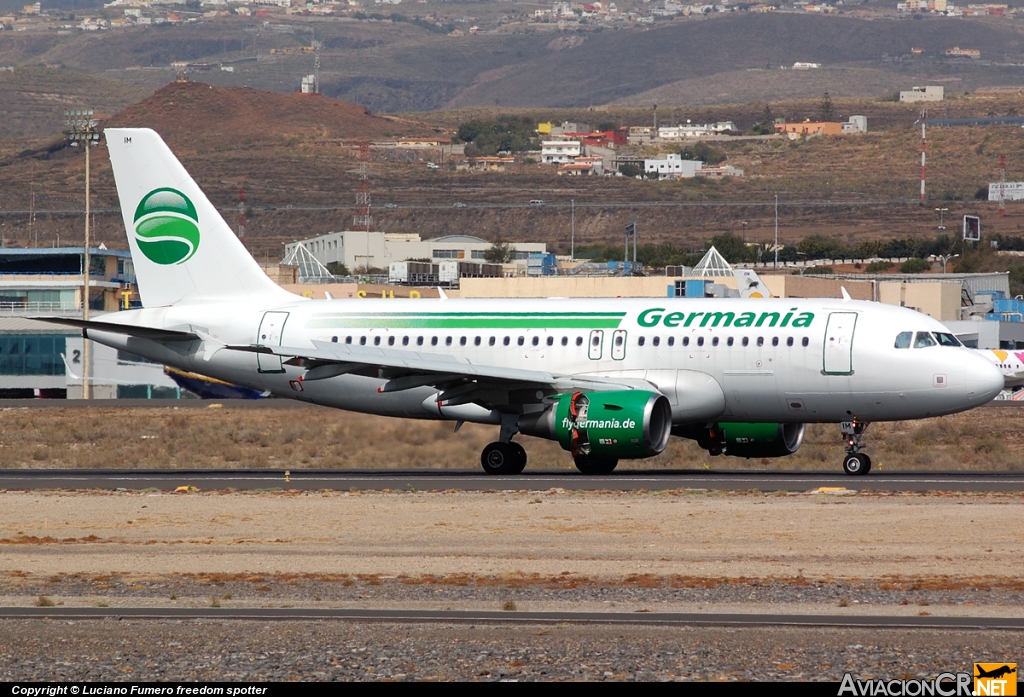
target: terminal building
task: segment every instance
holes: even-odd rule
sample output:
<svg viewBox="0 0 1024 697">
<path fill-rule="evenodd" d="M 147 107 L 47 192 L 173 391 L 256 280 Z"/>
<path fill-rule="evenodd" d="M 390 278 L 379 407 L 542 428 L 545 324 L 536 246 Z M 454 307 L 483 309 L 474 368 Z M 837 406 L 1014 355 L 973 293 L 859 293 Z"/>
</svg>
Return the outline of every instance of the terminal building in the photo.
<svg viewBox="0 0 1024 697">
<path fill-rule="evenodd" d="M 407 261 L 429 261 L 435 264 L 444 261 L 485 262 L 485 253 L 493 247 L 493 243 L 474 236 L 462 235 L 451 235 L 423 240 L 417 233 L 389 233 L 377 231 L 356 231 L 348 230 L 324 235 L 291 243 L 285 246 L 285 259 L 290 258 L 299 246 L 304 246 L 322 265 L 342 264 L 351 271 L 367 268 L 389 269 L 392 263 Z M 525 266 L 531 254 L 547 254 L 547 246 L 543 243 L 510 243 L 516 260 Z"/>
</svg>

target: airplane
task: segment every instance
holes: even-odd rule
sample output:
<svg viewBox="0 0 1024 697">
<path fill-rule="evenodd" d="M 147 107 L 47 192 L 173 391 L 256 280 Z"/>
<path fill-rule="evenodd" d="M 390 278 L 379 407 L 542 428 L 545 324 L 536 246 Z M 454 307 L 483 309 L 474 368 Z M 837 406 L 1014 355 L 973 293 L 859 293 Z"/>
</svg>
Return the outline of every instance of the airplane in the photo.
<svg viewBox="0 0 1024 697">
<path fill-rule="evenodd" d="M 1018 389 L 1024 386 L 1024 351 L 1016 351 L 993 349 L 978 350 L 983 356 L 995 364 L 1003 374 L 1005 389 L 1015 390 L 1014 395 L 1022 391 Z"/>
<path fill-rule="evenodd" d="M 712 454 L 762 458 L 790 455 L 801 446 L 806 422 L 841 423 L 846 449 L 842 468 L 850 475 L 867 475 L 872 461 L 862 450 L 864 430 L 871 421 L 918 419 L 963 411 L 989 402 L 1003 387 L 1003 376 L 993 364 L 964 346 L 939 322 L 907 308 L 843 299 L 451 299 L 315 300 L 290 294 L 269 279 L 158 134 L 150 129 L 108 128 L 105 133 L 143 308 L 117 312 L 89 321 L 50 317 L 49 321 L 82 328 L 84 337 L 173 367 L 275 395 L 358 412 L 399 417 L 489 424 L 498 426 L 498 438 L 483 449 L 480 464 L 488 474 L 517 474 L 527 466 L 527 451 L 513 439 L 518 433 L 558 441 L 583 474 L 610 474 L 621 460 L 656 457 L 673 435 L 693 439 Z"/>
</svg>

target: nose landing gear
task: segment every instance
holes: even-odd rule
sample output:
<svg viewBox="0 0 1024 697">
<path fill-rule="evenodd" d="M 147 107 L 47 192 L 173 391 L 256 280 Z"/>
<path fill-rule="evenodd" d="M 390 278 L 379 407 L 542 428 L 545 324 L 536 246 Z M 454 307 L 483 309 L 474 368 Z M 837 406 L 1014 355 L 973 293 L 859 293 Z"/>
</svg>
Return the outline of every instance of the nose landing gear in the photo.
<svg viewBox="0 0 1024 697">
<path fill-rule="evenodd" d="M 871 459 L 867 454 L 859 452 L 862 446 L 861 437 L 869 424 L 855 420 L 848 422 L 842 422 L 839 427 L 846 444 L 846 454 L 843 461 L 843 467 L 845 474 L 853 476 L 864 476 L 871 470 Z"/>
</svg>

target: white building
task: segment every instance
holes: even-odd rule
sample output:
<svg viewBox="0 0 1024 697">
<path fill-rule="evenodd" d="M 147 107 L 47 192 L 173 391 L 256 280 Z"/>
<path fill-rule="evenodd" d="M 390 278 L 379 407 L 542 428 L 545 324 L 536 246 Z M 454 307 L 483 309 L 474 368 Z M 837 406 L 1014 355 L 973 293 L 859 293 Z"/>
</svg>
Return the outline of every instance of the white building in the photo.
<svg viewBox="0 0 1024 697">
<path fill-rule="evenodd" d="M 484 261 L 484 253 L 492 247 L 492 242 L 477 237 L 464 235 L 453 235 L 423 240 L 416 233 L 388 233 L 376 231 L 341 231 L 291 243 L 285 246 L 285 258 L 289 257 L 296 247 L 301 244 L 322 264 L 342 263 L 351 271 L 368 267 L 386 269 L 395 261 L 426 259 L 436 263 L 442 260 Z M 545 243 L 511 243 L 516 253 L 516 259 L 525 261 L 531 253 L 547 253 Z"/>
<path fill-rule="evenodd" d="M 683 160 L 681 155 L 674 153 L 669 153 L 662 159 L 644 159 L 645 174 L 657 173 L 659 179 L 683 178 L 694 178 L 703 166 L 704 162 L 696 160 Z"/>
<path fill-rule="evenodd" d="M 842 123 L 842 134 L 867 133 L 868 129 L 867 124 L 867 117 L 862 115 L 853 115 L 855 116 L 850 116 L 848 122 Z"/>
<path fill-rule="evenodd" d="M 543 163 L 552 164 L 564 164 L 573 162 L 576 158 L 582 156 L 582 143 L 579 141 L 556 140 L 558 141 L 542 141 L 541 158 Z"/>
<path fill-rule="evenodd" d="M 726 133 L 738 130 L 734 122 L 726 121 L 710 124 L 694 124 L 689 122 L 673 126 L 662 126 L 657 128 L 657 137 L 663 140 L 677 140 L 687 138 L 697 138 Z"/>
<path fill-rule="evenodd" d="M 944 98 L 944 86 L 915 86 L 909 91 L 900 91 L 900 102 L 942 101 Z"/>
</svg>

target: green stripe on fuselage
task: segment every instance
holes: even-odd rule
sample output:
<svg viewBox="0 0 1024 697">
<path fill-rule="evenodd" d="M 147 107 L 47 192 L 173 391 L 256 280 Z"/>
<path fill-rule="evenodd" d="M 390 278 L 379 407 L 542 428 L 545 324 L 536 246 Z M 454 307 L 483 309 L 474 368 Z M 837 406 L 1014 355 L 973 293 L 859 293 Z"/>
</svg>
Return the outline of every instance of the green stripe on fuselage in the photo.
<svg viewBox="0 0 1024 697">
<path fill-rule="evenodd" d="M 313 317 L 306 326 L 311 329 L 344 328 L 442 329 L 586 329 L 616 329 L 626 313 L 622 312 L 540 313 L 502 313 L 466 312 L 461 313 L 365 313 Z"/>
</svg>

